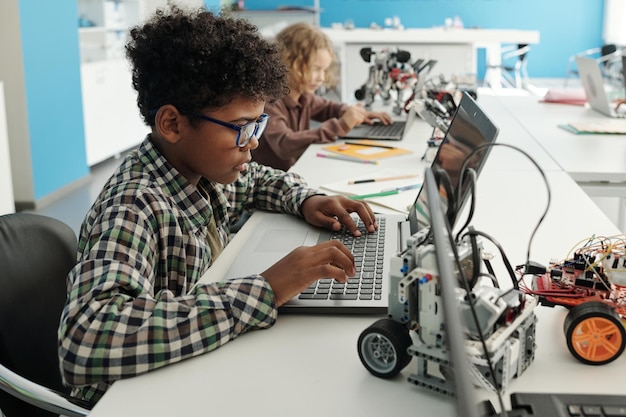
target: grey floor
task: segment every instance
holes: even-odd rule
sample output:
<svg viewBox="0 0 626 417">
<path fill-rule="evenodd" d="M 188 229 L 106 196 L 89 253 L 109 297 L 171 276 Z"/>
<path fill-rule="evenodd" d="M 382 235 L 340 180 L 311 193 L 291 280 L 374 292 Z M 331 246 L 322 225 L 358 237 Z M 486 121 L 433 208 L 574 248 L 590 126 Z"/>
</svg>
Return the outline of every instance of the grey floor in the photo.
<svg viewBox="0 0 626 417">
<path fill-rule="evenodd" d="M 78 236 L 80 227 L 87 212 L 95 200 L 103 186 L 115 169 L 121 162 L 121 157 L 109 159 L 92 167 L 88 177 L 77 189 L 33 212 L 56 218 L 64 222 L 74 229 Z"/>
<path fill-rule="evenodd" d="M 105 161 L 93 167 L 86 181 L 77 189 L 37 210 L 35 212 L 62 220 L 75 230 L 77 235 L 85 215 L 106 181 L 115 169 L 121 162 L 121 157 L 117 157 Z M 619 217 L 618 206 L 624 202 L 617 198 L 593 198 L 595 202 L 617 226 Z M 564 88 L 563 80 L 556 79 L 552 80 L 531 80 L 535 88 L 531 94 L 543 95 L 548 88 Z M 575 82 L 570 82 L 568 88 L 580 88 L 579 84 Z M 514 89 L 506 89 L 505 94 L 515 94 Z M 523 95 L 529 92 L 518 92 Z"/>
</svg>

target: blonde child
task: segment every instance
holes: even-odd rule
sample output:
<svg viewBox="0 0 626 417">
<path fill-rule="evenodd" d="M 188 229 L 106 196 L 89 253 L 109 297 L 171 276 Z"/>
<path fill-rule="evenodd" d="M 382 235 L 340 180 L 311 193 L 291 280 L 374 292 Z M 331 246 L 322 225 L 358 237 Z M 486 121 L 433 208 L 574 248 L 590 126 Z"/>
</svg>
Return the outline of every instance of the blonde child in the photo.
<svg viewBox="0 0 626 417">
<path fill-rule="evenodd" d="M 274 103 L 266 105 L 265 111 L 270 116 L 264 136 L 257 149 L 252 152 L 253 160 L 262 164 L 285 170 L 289 169 L 307 149 L 310 144 L 332 142 L 361 123 L 371 124 L 377 119 L 386 124 L 393 123 L 388 113 L 368 111 L 360 105 L 349 105 L 326 99 L 315 94 L 316 90 L 328 83 L 335 58 L 332 41 L 318 28 L 306 23 L 296 23 L 284 29 L 276 35 L 276 41 L 282 49 L 282 59 L 289 72 L 289 93 Z M 319 126 L 311 129 L 311 120 L 319 122 Z"/>
</svg>

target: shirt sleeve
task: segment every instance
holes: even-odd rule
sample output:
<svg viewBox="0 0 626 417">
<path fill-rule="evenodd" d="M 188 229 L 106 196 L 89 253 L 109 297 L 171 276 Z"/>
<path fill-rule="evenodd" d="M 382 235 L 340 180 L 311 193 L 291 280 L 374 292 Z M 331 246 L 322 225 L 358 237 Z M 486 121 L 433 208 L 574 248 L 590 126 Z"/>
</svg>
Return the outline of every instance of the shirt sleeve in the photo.
<svg viewBox="0 0 626 417">
<path fill-rule="evenodd" d="M 78 262 L 68 277 L 69 297 L 61 317 L 59 354 L 63 379 L 68 385 L 83 386 L 127 378 L 213 350 L 251 329 L 269 327 L 274 324 L 277 314 L 273 291 L 260 275 L 205 285 L 194 285 L 205 270 L 206 255 L 192 242 L 203 237 L 188 237 L 178 223 L 179 219 L 168 209 L 138 210 L 122 206 L 113 206 L 102 213 L 90 235 L 81 239 Z"/>
<path fill-rule="evenodd" d="M 347 105 L 337 101 L 329 100 L 314 94 L 307 94 L 308 105 L 310 109 L 310 115 L 312 120 L 323 122 L 327 120 L 336 119 L 341 117 L 348 107 Z M 342 132 L 343 134 L 347 132 Z"/>
<path fill-rule="evenodd" d="M 298 159 L 312 143 L 327 143 L 334 142 L 338 136 L 344 135 L 350 130 L 347 124 L 339 118 L 345 110 L 344 105 L 313 96 L 315 98 L 304 104 L 310 107 L 303 112 L 303 117 L 310 117 L 320 123 L 317 127 L 301 130 L 292 123 L 288 108 L 280 101 L 272 105 L 267 106 L 266 111 L 271 116 L 263 136 L 264 146 L 268 146 L 273 154 L 281 160 Z"/>
<path fill-rule="evenodd" d="M 300 208 L 303 201 L 310 196 L 323 194 L 309 187 L 301 176 L 292 172 L 287 172 L 256 163 L 251 162 L 247 171 L 239 176 L 238 180 L 233 183 L 224 186 L 224 192 L 231 205 L 230 211 L 231 216 L 235 213 L 240 213 L 248 208 L 260 209 L 291 214 L 302 217 Z"/>
</svg>

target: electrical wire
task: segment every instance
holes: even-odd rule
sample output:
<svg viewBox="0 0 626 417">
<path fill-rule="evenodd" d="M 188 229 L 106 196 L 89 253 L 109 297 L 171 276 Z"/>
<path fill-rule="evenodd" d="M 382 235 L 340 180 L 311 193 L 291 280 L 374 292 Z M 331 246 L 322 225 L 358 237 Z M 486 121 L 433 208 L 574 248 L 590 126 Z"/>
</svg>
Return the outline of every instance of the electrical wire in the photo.
<svg viewBox="0 0 626 417">
<path fill-rule="evenodd" d="M 455 240 L 458 241 L 459 237 L 463 230 L 467 228 L 473 217 L 475 209 L 476 201 L 476 187 L 477 177 L 476 172 L 473 168 L 468 169 L 468 174 L 470 174 L 470 181 L 467 192 L 471 193 L 470 194 L 470 203 L 469 212 L 465 222 L 458 232 Z M 461 207 L 456 207 L 457 214 Z M 463 198 L 460 196 L 456 199 L 459 201 L 458 199 Z M 461 178 L 462 181 L 462 175 Z"/>
<path fill-rule="evenodd" d="M 540 226 L 543 222 L 548 212 L 551 201 L 551 190 L 545 173 L 536 161 L 525 151 L 513 145 L 501 143 L 487 143 L 474 148 L 465 158 L 461 167 L 457 193 L 457 201 L 461 201 L 461 196 L 463 180 L 467 165 L 469 162 L 470 158 L 481 150 L 496 146 L 501 146 L 510 148 L 519 152 L 525 156 L 536 167 L 546 186 L 547 197 L 547 201 L 545 209 L 538 221 L 530 236 L 527 249 L 526 260 L 526 264 L 528 264 L 530 260 L 530 255 L 532 242 Z"/>
<path fill-rule="evenodd" d="M 499 284 L 496 277 L 493 274 L 489 273 L 480 272 L 476 275 L 475 279 L 477 282 L 479 278 L 484 277 L 488 278 L 491 282 L 492 284 L 495 288 L 499 288 Z"/>
<path fill-rule="evenodd" d="M 467 236 L 474 240 L 476 236 L 481 236 L 489 240 L 498 248 L 510 277 L 513 287 L 510 291 L 519 290 L 519 284 L 512 266 L 501 245 L 491 236 L 483 232 L 475 230 L 469 226 L 474 214 L 476 199 L 476 171 L 467 166 L 471 158 L 480 151 L 495 146 L 504 146 L 516 150 L 524 155 L 534 164 L 545 183 L 547 192 L 547 202 L 544 210 L 530 236 L 526 254 L 526 265 L 529 265 L 532 243 L 537 231 L 547 215 L 551 201 L 551 190 L 545 172 L 529 154 L 516 146 L 498 143 L 491 143 L 481 145 L 472 150 L 465 158 L 462 164 L 454 204 L 449 204 L 448 216 L 452 224 L 461 208 L 457 204 L 463 200 L 462 196 L 465 176 L 470 175 L 469 185 L 465 192 L 471 192 L 471 202 L 469 211 L 466 221 L 454 239 L 451 233 L 448 234 L 462 285 L 466 293 L 472 317 L 478 332 L 478 337 L 483 349 L 496 394 L 500 407 L 502 417 L 506 417 L 507 413 L 503 397 L 503 392 L 497 381 L 494 367 L 491 359 L 491 355 L 487 347 L 486 340 L 480 328 L 478 317 L 472 297 L 472 290 L 465 276 L 458 252 L 456 243 L 464 230 L 469 227 L 469 231 L 462 237 Z M 440 178 L 449 178 L 445 175 L 439 175 Z M 494 283 L 498 280 L 494 277 Z M 478 169 L 483 168 L 479 165 Z"/>
<path fill-rule="evenodd" d="M 487 346 L 486 340 L 480 328 L 480 323 L 472 295 L 472 291 L 463 271 L 455 240 L 453 238 L 448 225 L 445 226 L 448 228 L 448 236 L 457 268 L 459 272 L 460 280 L 462 282 L 463 288 L 467 296 L 467 304 L 469 305 L 472 318 L 475 324 L 487 364 L 488 369 L 493 381 L 493 387 L 494 387 L 501 411 L 501 417 L 507 417 L 507 412 L 504 404 L 503 393 L 501 388 L 497 381 L 495 369 L 492 360 L 492 356 Z"/>
<path fill-rule="evenodd" d="M 498 241 L 497 241 L 491 236 L 486 233 L 481 231 L 475 230 L 472 228 L 462 237 L 467 236 L 476 235 L 481 236 L 487 239 L 495 245 L 499 251 L 502 257 L 503 262 L 508 272 L 512 282 L 514 288 L 518 290 L 518 282 L 515 275 L 514 269 L 511 264 L 504 250 Z"/>
<path fill-rule="evenodd" d="M 452 183 L 449 177 L 447 172 L 443 169 L 435 169 L 433 171 L 436 180 L 440 187 L 442 184 L 446 193 L 448 203 L 447 208 L 446 217 L 449 223 L 454 225 L 456 217 L 456 197 L 453 188 Z"/>
<path fill-rule="evenodd" d="M 449 245 L 452 252 L 459 275 L 459 279 L 466 294 L 467 302 L 469 306 L 472 318 L 478 333 L 478 338 L 483 350 L 488 369 L 492 379 L 494 389 L 496 393 L 501 411 L 501 417 L 507 417 L 507 412 L 504 403 L 502 388 L 498 383 L 491 353 L 488 348 L 485 337 L 480 327 L 480 323 L 472 295 L 472 290 L 463 268 L 457 248 L 457 240 L 454 238 L 450 229 L 450 222 L 445 222 L 446 234 L 449 240 Z M 470 227 L 468 234 L 480 235 L 492 241 L 501 251 L 504 260 L 511 272 L 514 274 L 511 266 L 499 243 L 489 236 Z M 440 175 L 435 178 L 440 180 L 447 177 L 447 175 Z M 484 274 L 484 276 L 493 277 L 493 282 L 497 282 L 494 275 Z M 432 229 L 428 234 L 432 235 Z M 472 279 L 473 283 L 476 280 Z"/>
</svg>

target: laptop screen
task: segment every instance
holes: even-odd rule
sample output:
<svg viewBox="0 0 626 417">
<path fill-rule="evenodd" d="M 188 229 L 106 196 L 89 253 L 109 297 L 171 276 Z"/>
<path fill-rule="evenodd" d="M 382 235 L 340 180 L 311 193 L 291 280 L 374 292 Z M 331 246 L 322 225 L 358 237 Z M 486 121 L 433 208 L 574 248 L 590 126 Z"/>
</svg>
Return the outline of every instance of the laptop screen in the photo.
<svg viewBox="0 0 626 417">
<path fill-rule="evenodd" d="M 479 146 L 495 142 L 499 131 L 470 95 L 465 91 L 459 104 L 445 136 L 440 146 L 432 165 L 435 170 L 442 169 L 446 172 L 450 182 L 451 189 L 460 201 L 453 202 L 452 198 L 447 199 L 454 203 L 452 209 L 449 213 L 448 219 L 453 227 L 457 212 L 461 210 L 467 199 L 469 189 L 470 179 L 466 176 L 461 188 L 457 194 L 458 184 L 462 167 L 466 157 Z M 431 225 L 428 213 L 428 206 L 425 201 L 425 194 L 422 188 L 409 212 L 410 232 L 414 234 L 422 228 Z M 487 147 L 472 155 L 465 167 L 473 168 L 478 174 L 483 167 L 491 147 Z"/>
</svg>

